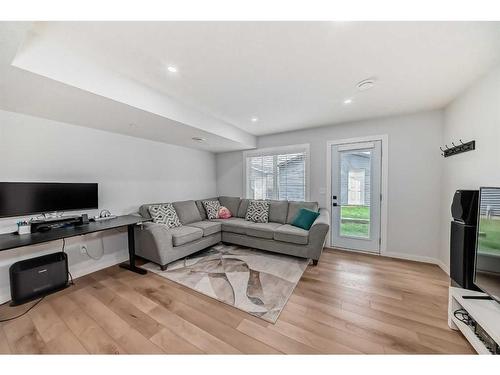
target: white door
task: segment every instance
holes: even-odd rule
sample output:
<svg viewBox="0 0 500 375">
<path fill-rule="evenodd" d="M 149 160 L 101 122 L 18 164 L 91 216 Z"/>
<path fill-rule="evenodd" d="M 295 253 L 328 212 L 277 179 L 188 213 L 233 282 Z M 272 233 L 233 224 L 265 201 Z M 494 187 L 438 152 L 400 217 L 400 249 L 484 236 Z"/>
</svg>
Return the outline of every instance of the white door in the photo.
<svg viewBox="0 0 500 375">
<path fill-rule="evenodd" d="M 367 252 L 380 253 L 381 191 L 381 141 L 332 145 L 331 153 L 332 179 L 331 183 L 332 189 L 331 201 L 332 205 L 331 211 L 332 219 L 331 242 L 333 247 L 357 250 Z"/>
</svg>

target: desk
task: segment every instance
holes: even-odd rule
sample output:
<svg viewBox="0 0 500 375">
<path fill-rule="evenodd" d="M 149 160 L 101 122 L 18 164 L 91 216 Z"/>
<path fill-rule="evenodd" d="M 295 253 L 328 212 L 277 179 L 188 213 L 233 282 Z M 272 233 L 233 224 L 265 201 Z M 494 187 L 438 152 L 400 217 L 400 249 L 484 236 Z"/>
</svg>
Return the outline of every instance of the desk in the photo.
<svg viewBox="0 0 500 375">
<path fill-rule="evenodd" d="M 146 219 L 140 216 L 129 215 L 125 215 L 104 221 L 94 222 L 90 222 L 86 224 L 55 229 L 45 232 L 39 232 L 28 234 L 19 235 L 14 233 L 0 235 L 0 251 L 12 250 L 21 247 L 27 246 L 83 235 L 127 226 L 128 238 L 129 262 L 120 264 L 121 267 L 140 274 L 146 274 L 147 271 L 135 265 L 135 242 L 134 229 L 135 225 L 145 222 L 150 221 L 150 219 Z"/>
</svg>

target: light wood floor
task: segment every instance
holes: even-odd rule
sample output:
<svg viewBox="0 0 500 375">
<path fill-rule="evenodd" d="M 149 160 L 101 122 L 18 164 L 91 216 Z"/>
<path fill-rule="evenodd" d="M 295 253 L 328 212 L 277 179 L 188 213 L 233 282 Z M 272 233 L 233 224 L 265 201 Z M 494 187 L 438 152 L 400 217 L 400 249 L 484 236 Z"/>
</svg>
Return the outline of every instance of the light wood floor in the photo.
<svg viewBox="0 0 500 375">
<path fill-rule="evenodd" d="M 75 280 L 75 286 L 48 297 L 25 316 L 16 320 L 0 324 L 0 353 L 276 353 L 474 353 L 462 336 L 447 327 L 447 291 L 449 280 L 445 273 L 433 265 L 330 250 L 325 251 L 317 267 L 309 266 L 278 320 L 274 325 L 259 319 L 153 274 L 140 276 L 114 266 Z M 3 305 L 0 309 L 0 319 L 25 310 L 26 306 L 14 308 Z"/>
</svg>

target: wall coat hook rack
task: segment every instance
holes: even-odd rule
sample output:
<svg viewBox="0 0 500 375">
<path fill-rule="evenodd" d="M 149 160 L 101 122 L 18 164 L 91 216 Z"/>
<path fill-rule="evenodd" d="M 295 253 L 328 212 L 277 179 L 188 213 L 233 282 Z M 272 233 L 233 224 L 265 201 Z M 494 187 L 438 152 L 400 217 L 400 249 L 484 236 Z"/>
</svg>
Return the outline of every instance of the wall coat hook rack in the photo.
<svg viewBox="0 0 500 375">
<path fill-rule="evenodd" d="M 447 157 L 474 150 L 475 150 L 475 140 L 470 141 L 465 143 L 463 143 L 461 139 L 459 140 L 460 144 L 456 145 L 453 141 L 452 143 L 452 147 L 448 147 L 448 145 L 445 145 L 445 148 L 440 147 L 441 152 L 442 151 L 441 155 L 445 157 Z"/>
</svg>

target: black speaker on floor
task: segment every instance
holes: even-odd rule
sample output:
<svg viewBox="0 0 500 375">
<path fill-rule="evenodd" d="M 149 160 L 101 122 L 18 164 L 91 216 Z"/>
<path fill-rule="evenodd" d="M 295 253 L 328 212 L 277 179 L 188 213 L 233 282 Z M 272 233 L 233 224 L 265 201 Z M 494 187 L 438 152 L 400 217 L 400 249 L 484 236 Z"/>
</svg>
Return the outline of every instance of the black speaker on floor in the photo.
<svg viewBox="0 0 500 375">
<path fill-rule="evenodd" d="M 9 270 L 10 278 L 11 300 L 12 299 L 11 305 L 18 305 L 65 288 L 68 286 L 68 263 L 66 253 L 59 252 L 17 262 L 12 265 Z"/>
<path fill-rule="evenodd" d="M 475 190 L 457 190 L 454 196 L 451 211 L 454 220 L 451 223 L 450 248 L 450 276 L 453 282 L 462 288 L 475 290 L 479 289 L 473 284 L 474 276 L 474 269 L 476 242 L 476 234 L 477 220 L 479 191 Z"/>
</svg>

